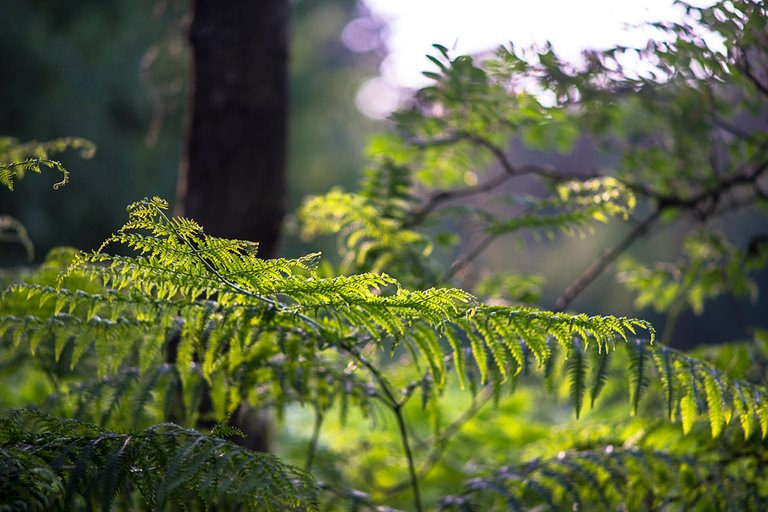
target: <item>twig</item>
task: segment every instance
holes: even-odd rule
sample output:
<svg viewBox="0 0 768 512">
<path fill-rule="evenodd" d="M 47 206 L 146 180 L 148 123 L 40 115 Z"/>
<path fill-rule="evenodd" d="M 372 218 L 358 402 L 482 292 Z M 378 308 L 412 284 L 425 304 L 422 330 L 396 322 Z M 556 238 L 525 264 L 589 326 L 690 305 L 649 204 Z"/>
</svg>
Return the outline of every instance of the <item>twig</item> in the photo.
<svg viewBox="0 0 768 512">
<path fill-rule="evenodd" d="M 497 233 L 490 233 L 474 248 L 463 256 L 455 261 L 447 271 L 441 276 L 440 281 L 445 282 L 453 277 L 487 249 L 499 236 Z"/>
<path fill-rule="evenodd" d="M 491 152 L 503 170 L 503 174 L 497 175 L 478 185 L 457 189 L 437 191 L 419 208 L 413 211 L 405 221 L 402 227 L 410 227 L 418 223 L 441 204 L 454 199 L 476 195 L 492 191 L 514 177 L 532 174 L 558 181 L 591 178 L 597 176 L 592 174 L 563 174 L 540 166 L 532 165 L 515 166 L 509 159 L 504 150 L 487 139 L 478 135 L 466 132 L 459 132 L 446 137 L 426 140 L 414 140 L 408 141 L 413 145 L 421 148 L 453 144 L 463 141 L 473 142 Z"/>
<path fill-rule="evenodd" d="M 597 277 L 620 255 L 630 247 L 634 242 L 648 233 L 648 232 L 658 220 L 662 209 L 657 209 L 640 223 L 619 243 L 612 248 L 607 250 L 584 271 L 563 293 L 555 302 L 555 311 L 563 311 L 571 302 L 580 293 Z"/>
<path fill-rule="evenodd" d="M 458 433 L 461 429 L 493 396 L 493 387 L 486 386 L 482 391 L 482 395 L 478 398 L 474 398 L 470 406 L 449 425 L 432 440 L 433 447 L 419 469 L 418 473 L 420 478 L 425 478 L 439 460 L 446 448 L 451 437 Z M 386 493 L 398 492 L 410 485 L 409 481 L 404 480 L 385 489 Z"/>
<path fill-rule="evenodd" d="M 403 227 L 410 227 L 420 222 L 436 208 L 441 204 L 450 200 L 456 199 L 489 192 L 501 185 L 514 176 L 506 173 L 496 176 L 483 183 L 473 186 L 459 189 L 445 190 L 436 192 L 418 209 L 413 211 L 403 223 Z"/>
<path fill-rule="evenodd" d="M 402 412 L 402 407 L 398 406 L 394 410 L 397 420 L 403 447 L 408 463 L 409 475 L 414 496 L 414 503 L 417 512 L 423 512 L 418 481 L 418 476 L 416 472 L 412 452 L 410 447 L 408 434 L 404 418 Z"/>
<path fill-rule="evenodd" d="M 763 95 L 768 97 L 768 87 L 753 73 L 751 65 L 745 51 L 742 49 L 742 57 L 739 61 L 737 66 L 744 74 L 750 81 Z"/>
<path fill-rule="evenodd" d="M 395 396 L 387 380 L 378 368 L 369 361 L 357 349 L 341 344 L 342 348 L 355 357 L 373 376 L 377 381 L 385 396 L 383 397 L 393 412 L 397 421 L 402 444 L 408 467 L 410 483 L 414 497 L 414 505 L 417 512 L 423 512 L 423 507 L 420 494 L 418 476 L 416 472 L 414 459 L 410 445 L 409 436 L 403 413 L 403 409 L 405 401 L 401 402 Z"/>
</svg>

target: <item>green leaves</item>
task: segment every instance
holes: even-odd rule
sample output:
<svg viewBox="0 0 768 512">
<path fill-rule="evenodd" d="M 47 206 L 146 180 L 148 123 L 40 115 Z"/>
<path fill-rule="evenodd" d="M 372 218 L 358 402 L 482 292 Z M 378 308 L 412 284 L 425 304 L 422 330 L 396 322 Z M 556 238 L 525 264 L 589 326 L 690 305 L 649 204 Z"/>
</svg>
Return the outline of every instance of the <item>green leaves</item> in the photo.
<svg viewBox="0 0 768 512">
<path fill-rule="evenodd" d="M 82 158 L 91 158 L 95 151 L 95 144 L 85 139 L 71 137 L 56 139 L 44 142 L 34 141 L 23 143 L 8 137 L 0 137 L 0 184 L 12 191 L 16 180 L 23 178 L 27 172 L 41 173 L 43 168 L 47 168 L 58 171 L 62 176 L 61 180 L 53 185 L 54 190 L 66 184 L 69 178 L 69 173 L 60 162 L 51 159 L 50 155 L 62 152 L 69 148 L 78 149 Z"/>
<path fill-rule="evenodd" d="M 768 503 L 768 497 L 752 485 L 748 473 L 738 470 L 738 463 L 725 462 L 721 465 L 696 464 L 697 460 L 648 447 L 641 449 L 610 445 L 603 449 L 581 449 L 563 450 L 553 456 L 539 457 L 523 463 L 506 465 L 466 480 L 463 491 L 441 499 L 441 511 L 488 510 L 529 510 L 543 507 L 554 510 L 571 509 L 576 502 L 584 510 L 638 510 L 653 504 L 684 510 L 697 509 L 706 499 L 706 504 L 715 508 L 729 508 L 744 509 L 759 503 L 761 507 Z M 711 481 L 727 483 L 724 485 L 712 485 Z"/>
<path fill-rule="evenodd" d="M 630 402 L 631 412 L 633 416 L 637 414 L 640 399 L 644 390 L 649 384 L 647 372 L 649 352 L 644 343 L 637 342 L 629 344 L 629 354 Z"/>
<path fill-rule="evenodd" d="M 344 355 L 370 342 L 379 348 L 406 343 L 420 367 L 427 368 L 440 393 L 450 372 L 443 359 L 451 356 L 462 384 L 479 373 L 481 384 L 514 379 L 526 365 L 529 353 L 541 368 L 548 366 L 551 355 L 550 337 L 567 352 L 577 349 L 579 357 L 591 344 L 601 352 L 611 350 L 615 339 L 635 334 L 635 326 L 653 333 L 649 324 L 640 320 L 553 313 L 532 308 L 483 305 L 465 291 L 442 287 L 410 292 L 388 275 L 371 273 L 323 278 L 316 273 L 317 254 L 295 259 L 258 259 L 254 243 L 210 237 L 192 220 L 165 217 L 166 202 L 156 198 L 130 205 L 128 222 L 94 253 L 81 253 L 59 278 L 62 288 L 29 284 L 16 285 L 6 290 L 2 297 L 6 313 L 0 320 L 0 325 L 19 343 L 25 342 L 33 353 L 42 342 L 54 344 L 57 361 L 67 348 L 69 366 L 74 368 L 82 362 L 95 365 L 98 376 L 103 379 L 130 365 L 138 366 L 140 378 L 163 362 L 170 342 L 175 348 L 175 362 L 188 411 L 201 378 L 216 389 L 222 412 L 233 411 L 245 382 L 285 378 L 284 370 L 312 373 L 322 367 L 318 350 L 329 347 Z M 574 367 L 574 405 L 579 413 L 586 384 L 583 366 Z M 81 280 L 93 283 L 87 290 L 67 288 L 67 283 Z M 133 251 L 134 255 L 112 255 L 107 250 L 121 246 Z M 290 369 L 274 366 L 275 357 L 289 356 Z"/>
<path fill-rule="evenodd" d="M 584 360 L 585 355 L 580 343 L 577 342 L 572 345 L 567 361 L 567 371 L 570 387 L 570 402 L 578 419 L 582 408 L 584 396 L 586 389 L 586 366 Z"/>
<path fill-rule="evenodd" d="M 28 503 L 35 510 L 70 509 L 78 496 L 99 498 L 103 510 L 108 510 L 121 494 L 137 491 L 147 509 L 161 510 L 167 505 L 183 508 L 215 502 L 221 505 L 244 506 L 251 510 L 313 510 L 317 487 L 314 479 L 299 469 L 283 463 L 274 455 L 252 452 L 222 439 L 170 424 L 161 424 L 137 433 L 121 434 L 100 429 L 96 426 L 70 420 L 60 420 L 36 411 L 17 410 L 0 417 L 0 475 L 16 475 L 18 479 L 1 481 L 0 498 L 35 496 Z M 35 478 L 23 476 L 35 472 Z"/>
<path fill-rule="evenodd" d="M 749 274 L 762 265 L 762 255 L 757 251 L 744 250 L 738 249 L 728 241 L 723 233 L 699 230 L 686 237 L 681 257 L 674 263 L 658 262 L 652 268 L 648 268 L 631 258 L 625 258 L 620 265 L 619 280 L 630 290 L 637 293 L 636 306 L 640 308 L 651 306 L 657 311 L 668 311 L 676 306 L 684 304 L 699 316 L 703 313 L 705 302 L 727 293 L 756 299 L 757 285 Z"/>
<path fill-rule="evenodd" d="M 704 412 L 709 420 L 712 438 L 721 436 L 725 427 L 737 416 L 745 439 L 750 438 L 754 432 L 755 419 L 760 418 L 765 406 L 762 402 L 762 397 L 767 395 L 765 387 L 745 380 L 735 378 L 720 370 L 711 364 L 666 347 L 655 345 L 652 349 L 652 360 L 657 371 L 660 375 L 668 414 L 673 420 L 678 411 L 684 433 L 689 433 L 692 429 L 699 412 Z M 763 439 L 768 432 L 764 428 L 761 433 Z M 632 367 L 637 368 L 638 362 Z"/>
</svg>

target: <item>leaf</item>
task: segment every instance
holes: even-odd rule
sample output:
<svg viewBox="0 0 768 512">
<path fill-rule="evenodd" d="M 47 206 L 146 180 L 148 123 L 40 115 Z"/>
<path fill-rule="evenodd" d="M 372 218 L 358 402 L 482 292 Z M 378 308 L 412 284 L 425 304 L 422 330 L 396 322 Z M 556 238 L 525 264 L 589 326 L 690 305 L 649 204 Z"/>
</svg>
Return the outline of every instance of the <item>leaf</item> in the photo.
<svg viewBox="0 0 768 512">
<path fill-rule="evenodd" d="M 630 364 L 630 398 L 631 416 L 637 415 L 640 400 L 643 392 L 649 383 L 647 373 L 647 367 L 648 351 L 644 342 L 638 340 L 628 344 Z"/>
<path fill-rule="evenodd" d="M 705 388 L 708 413 L 710 421 L 712 438 L 718 438 L 725 424 L 725 417 L 724 413 L 725 405 L 722 390 L 718 382 L 711 373 L 707 373 L 704 377 Z"/>
<path fill-rule="evenodd" d="M 680 399 L 680 409 L 682 421 L 683 431 L 686 435 L 690 433 L 697 413 L 697 407 L 696 400 L 692 393 L 687 393 Z"/>
<path fill-rule="evenodd" d="M 598 352 L 596 356 L 597 360 L 593 371 L 592 384 L 590 392 L 591 400 L 591 408 L 594 408 L 595 401 L 604 387 L 608 377 L 608 369 L 611 357 L 611 352 L 606 348 Z"/>
<path fill-rule="evenodd" d="M 453 359 L 460 387 L 463 390 L 466 386 L 465 373 L 466 375 L 466 365 L 464 353 L 464 349 L 460 340 L 456 336 L 455 332 L 451 326 L 445 328 L 445 335 L 452 349 L 453 355 Z"/>
<path fill-rule="evenodd" d="M 674 380 L 670 350 L 664 346 L 657 346 L 652 352 L 652 354 L 662 381 L 665 393 L 665 403 L 667 411 L 667 415 L 670 421 L 674 421 L 674 398 Z"/>
<path fill-rule="evenodd" d="M 745 441 L 751 437 L 754 427 L 754 416 L 753 412 L 754 404 L 749 402 L 748 395 L 744 394 L 741 384 L 738 381 L 733 384 L 736 392 L 733 396 L 733 400 L 736 408 L 739 414 L 739 418 Z"/>
<path fill-rule="evenodd" d="M 567 373 L 569 381 L 569 392 L 571 405 L 574 409 L 576 417 L 578 420 L 583 404 L 583 400 L 586 389 L 586 362 L 584 353 L 580 342 L 575 340 L 568 355 L 567 363 Z"/>
</svg>

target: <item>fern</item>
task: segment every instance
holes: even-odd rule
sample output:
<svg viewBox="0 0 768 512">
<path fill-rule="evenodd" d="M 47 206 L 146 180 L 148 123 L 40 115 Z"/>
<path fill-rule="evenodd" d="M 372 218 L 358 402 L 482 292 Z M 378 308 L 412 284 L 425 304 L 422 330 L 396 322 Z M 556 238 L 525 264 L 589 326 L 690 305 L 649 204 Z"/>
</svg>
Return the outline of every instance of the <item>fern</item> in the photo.
<svg viewBox="0 0 768 512">
<path fill-rule="evenodd" d="M 588 348 L 599 355 L 593 369 L 592 400 L 598 395 L 608 371 L 608 353 L 615 349 L 616 339 L 628 340 L 631 410 L 636 413 L 653 364 L 659 370 L 670 410 L 677 399 L 685 432 L 693 429 L 692 405 L 708 412 L 713 436 L 721 436 L 727 419 L 735 415 L 758 418 L 764 435 L 767 415 L 761 397 L 767 392 L 759 386 L 729 378 L 706 363 L 635 338 L 640 328 L 654 335 L 649 323 L 634 319 L 549 312 L 530 308 L 479 304 L 469 293 L 454 289 L 405 290 L 393 277 L 371 273 L 332 278 L 321 278 L 316 271 L 317 255 L 296 259 L 260 260 L 254 244 L 209 237 L 193 221 L 165 217 L 166 202 L 154 198 L 129 207 L 129 221 L 96 252 L 79 254 L 59 277 L 59 287 L 29 283 L 15 284 L 3 291 L 0 331 L 18 347 L 34 353 L 47 352 L 58 362 L 65 356 L 70 367 L 92 366 L 101 380 L 76 390 L 82 417 L 93 402 L 104 425 L 116 414 L 141 418 L 149 404 L 167 411 L 174 409 L 175 394 L 169 390 L 178 386 L 183 406 L 182 421 L 194 421 L 204 387 L 210 390 L 215 418 L 224 418 L 244 398 L 283 407 L 288 400 L 313 401 L 325 412 L 337 402 L 353 401 L 365 411 L 379 398 L 396 410 L 403 405 L 395 397 L 391 382 L 361 354 L 368 344 L 387 352 L 403 345 L 431 378 L 422 380 L 425 403 L 444 388 L 450 370 L 458 372 L 461 383 L 491 383 L 498 397 L 501 382 L 514 381 L 526 366 L 529 355 L 547 375 L 552 373 L 554 353 L 566 354 L 572 404 L 577 415 L 581 414 L 589 369 Z M 65 453 L 77 453 L 73 473 L 63 481 L 63 503 L 69 503 L 100 476 L 100 463 L 117 477 L 99 484 L 99 500 L 107 507 L 121 490 L 132 486 L 161 503 L 178 498 L 183 482 L 195 481 L 204 490 L 203 501 L 220 499 L 231 484 L 199 469 L 210 465 L 207 461 L 229 444 L 199 438 L 161 459 L 168 476 L 154 488 L 147 482 L 133 482 L 134 467 L 144 448 L 125 437 L 92 430 L 96 445 L 64 445 Z M 605 502 L 606 496 L 580 496 L 581 489 L 602 481 L 596 474 L 583 475 L 579 484 L 562 467 L 541 467 L 540 476 L 525 489 L 550 489 L 552 503 L 562 499 Z M 216 471 L 224 470 L 230 460 L 245 463 L 233 453 L 216 462 Z M 107 252 L 114 246 L 127 246 L 134 255 Z M 750 420 L 741 418 L 745 436 L 752 432 Z M 584 465 L 579 460 L 569 464 L 568 471 Z M 445 364 L 446 356 L 455 361 L 452 367 Z M 169 427 L 177 438 L 182 431 Z"/>
<path fill-rule="evenodd" d="M 702 506 L 747 508 L 751 505 L 761 507 L 768 499 L 764 492 L 752 490 L 736 497 L 732 492 L 747 485 L 748 475 L 730 472 L 725 466 L 697 467 L 693 460 L 656 450 L 641 450 L 616 447 L 609 445 L 606 449 L 561 451 L 556 457 L 535 459 L 519 465 L 505 466 L 488 474 L 467 481 L 463 493 L 443 498 L 440 510 L 528 510 L 543 506 L 553 509 L 569 509 L 578 502 L 580 508 L 591 510 L 636 509 L 649 506 L 660 506 L 665 509 L 694 509 Z M 724 480 L 727 473 L 729 481 L 729 487 L 712 486 L 707 482 Z M 700 492 L 686 492 L 692 486 L 699 485 Z"/>
<path fill-rule="evenodd" d="M 213 501 L 243 505 L 250 510 L 313 510 L 318 486 L 310 476 L 281 462 L 273 455 L 249 452 L 229 442 L 170 424 L 161 424 L 137 433 L 120 434 L 100 429 L 92 425 L 70 420 L 59 420 L 36 411 L 18 410 L 0 417 L 0 472 L 21 476 L 14 480 L 3 479 L 2 497 L 33 497 L 27 504 L 30 510 L 69 510 L 78 498 L 98 497 L 103 510 L 109 510 L 118 494 L 134 489 L 140 493 L 147 509 L 160 510 L 169 502 L 185 509 L 196 502 L 209 503 Z M 32 473 L 41 475 L 31 479 L 22 475 Z"/>
<path fill-rule="evenodd" d="M 649 212 L 623 239 L 594 262 L 555 303 L 559 312 L 632 244 L 675 216 L 706 222 L 732 210 L 764 204 L 766 134 L 730 124 L 739 113 L 763 111 L 765 9 L 760 2 L 718 2 L 709 9 L 682 4 L 688 14 L 717 33 L 727 52 L 715 52 L 690 22 L 653 25 L 672 37 L 640 49 L 620 48 L 588 54 L 581 68 L 565 64 L 549 46 L 527 51 L 508 47 L 482 62 L 435 45 L 429 85 L 393 119 L 399 131 L 371 142 L 372 164 L 358 193 L 335 191 L 304 203 L 303 235 L 336 234 L 342 260 L 338 271 L 312 253 L 302 258 L 261 259 L 255 242 L 210 237 L 196 221 L 166 216 L 167 202 L 153 197 L 129 206 L 127 223 L 92 253 L 55 252 L 39 270 L 4 279 L 0 300 L 0 370 L 25 386 L 42 381 L 35 395 L 46 410 L 69 421 L 31 410 L 10 411 L 0 419 L 0 508 L 253 509 L 376 509 L 382 496 L 400 503 L 398 492 L 410 488 L 416 510 L 423 510 L 419 482 L 439 481 L 456 493 L 441 500 L 444 510 L 766 509 L 765 442 L 768 412 L 759 339 L 747 352 L 729 346 L 716 357 L 702 352 L 687 355 L 655 342 L 653 328 L 642 320 L 547 311 L 509 304 L 535 302 L 541 281 L 513 275 L 489 278 L 478 289 L 491 303 L 447 284 L 476 277 L 471 263 L 498 238 L 591 234 L 595 224 Z M 724 235 L 701 229 L 685 235 L 680 261 L 651 267 L 625 259 L 620 274 L 641 307 L 652 306 L 669 315 L 662 341 L 670 340 L 675 316 L 686 306 L 700 315 L 706 301 L 725 294 L 754 297 L 757 287 L 750 273 L 765 264 L 764 233 L 739 248 Z M 334 485 L 318 484 L 306 473 L 269 456 L 242 451 L 219 436 L 239 436 L 227 418 L 245 402 L 275 411 L 292 429 L 311 422 L 307 466 Z M 533 393 L 537 371 L 549 386 L 562 379 L 577 419 L 583 413 L 585 395 L 615 404 L 617 383 L 627 385 L 631 420 L 545 427 L 537 423 L 549 413 L 561 421 L 562 410 L 535 406 L 522 418 L 517 410 Z M 513 137 L 530 147 L 569 152 L 584 129 L 607 156 L 612 168 L 572 174 L 513 160 L 507 149 Z M 51 155 L 70 146 L 91 149 L 78 139 L 26 144 L 0 138 L 0 184 L 11 189 L 26 171 L 65 170 Z M 321 431 L 335 409 L 342 424 L 368 420 L 380 428 L 356 444 L 351 436 L 323 436 Z M 472 391 L 468 409 L 450 422 L 442 404 L 453 401 L 458 387 Z M 626 76 L 620 66 L 627 51 L 649 58 L 646 75 Z M 22 227 L 8 219 L 0 223 L 0 238 L 27 243 Z M 448 443 L 474 433 L 458 456 L 438 461 Z M 498 421 L 470 420 L 488 402 L 499 408 Z M 463 233 L 478 233 L 479 243 L 456 252 Z M 549 106 L 524 90 L 530 84 L 552 97 Z M 177 425 L 215 425 L 207 436 Z M 392 460 L 394 445 L 403 451 L 402 465 Z M 365 492 L 335 486 L 348 480 Z M 534 195 L 506 194 L 523 188 L 537 191 Z M 524 391 L 507 401 L 503 390 Z M 442 251 L 455 260 L 441 267 Z M 422 493 L 434 502 L 437 491 Z"/>
<path fill-rule="evenodd" d="M 647 370 L 649 354 L 643 343 L 635 343 L 630 349 L 630 402 L 632 415 L 636 415 L 639 407 L 640 399 L 644 390 L 649 384 L 647 374 Z"/>
<path fill-rule="evenodd" d="M 34 172 L 40 174 L 43 168 L 47 168 L 58 171 L 62 176 L 61 180 L 53 185 L 55 190 L 69 181 L 69 172 L 60 162 L 51 159 L 50 155 L 62 152 L 69 148 L 80 150 L 81 158 L 91 158 L 96 150 L 93 143 L 85 139 L 72 137 L 56 139 L 45 142 L 32 141 L 24 143 L 20 143 L 15 139 L 7 137 L 0 137 L 0 184 L 13 191 L 15 181 L 24 177 L 27 172 Z"/>
<path fill-rule="evenodd" d="M 29 351 L 50 353 L 57 361 L 66 355 L 70 368 L 92 364 L 101 380 L 77 389 L 79 416 L 91 417 L 88 408 L 95 403 L 99 421 L 106 425 L 115 414 L 132 417 L 137 425 L 148 406 L 168 412 L 178 408 L 175 388 L 179 387 L 184 421 L 194 421 L 203 388 L 210 389 L 215 418 L 223 418 L 244 398 L 282 408 L 290 400 L 317 402 L 322 412 L 351 400 L 366 412 L 377 397 L 397 408 L 389 379 L 373 369 L 360 352 L 368 343 L 385 351 L 405 345 L 414 360 L 431 378 L 421 381 L 425 402 L 444 388 L 450 371 L 456 371 L 462 384 L 491 383 L 498 397 L 502 381 L 514 381 L 533 358 L 546 375 L 552 373 L 555 353 L 570 354 L 566 362 L 572 405 L 579 416 L 593 359 L 591 394 L 593 402 L 604 385 L 616 339 L 628 340 L 631 410 L 636 413 L 653 364 L 659 370 L 670 410 L 680 409 L 685 432 L 691 431 L 696 409 L 707 410 L 714 436 L 721 436 L 726 419 L 738 414 L 746 436 L 752 432 L 751 416 L 766 426 L 762 387 L 728 378 L 703 362 L 634 338 L 639 328 L 654 332 L 648 323 L 633 319 L 548 312 L 528 307 L 491 306 L 478 303 L 471 295 L 456 289 L 405 290 L 394 278 L 373 273 L 323 279 L 315 272 L 317 255 L 298 259 L 259 260 L 254 244 L 208 237 L 193 221 L 165 217 L 163 200 L 149 200 L 131 206 L 128 223 L 96 252 L 80 254 L 60 277 L 60 288 L 37 284 L 14 284 L 2 294 L 4 312 L 0 325 L 6 338 Z M 195 472 L 213 452 L 187 447 L 164 460 L 172 477 L 155 490 L 159 502 L 173 498 L 180 482 L 204 477 Z M 551 488 L 552 498 L 606 501 L 606 496 L 587 498 L 573 493 L 600 480 L 592 473 L 578 485 L 560 468 L 542 470 L 541 477 L 525 488 Z M 94 475 L 86 471 L 101 454 L 85 445 L 75 467 L 82 467 L 66 489 L 65 500 L 74 497 Z M 116 446 L 104 463 L 117 475 L 130 475 L 128 469 L 139 455 L 129 444 Z M 126 483 L 117 478 L 99 492 L 106 506 Z M 136 255 L 114 255 L 106 250 L 115 245 L 127 245 Z M 216 490 L 221 481 L 207 473 L 201 486 Z M 257 394 L 247 391 L 264 382 L 272 383 Z M 350 363 L 370 373 L 349 370 Z M 205 445 L 214 451 L 225 445 Z M 588 357 L 590 346 L 598 358 Z M 455 362 L 446 366 L 446 356 Z"/>
<path fill-rule="evenodd" d="M 608 367 L 610 362 L 611 354 L 608 350 L 597 352 L 597 361 L 594 367 L 592 378 L 592 384 L 590 388 L 590 395 L 591 407 L 594 408 L 595 401 L 603 389 L 608 378 Z"/>
<path fill-rule="evenodd" d="M 442 386 L 446 378 L 445 349 L 433 332 L 456 332 L 470 340 L 472 358 L 482 380 L 511 378 L 523 368 L 525 351 L 530 352 L 540 365 L 545 365 L 551 352 L 545 340 L 551 335 L 567 352 L 578 337 L 585 347 L 593 342 L 602 350 L 611 349 L 615 336 L 625 338 L 637 327 L 651 330 L 648 323 L 636 320 L 551 313 L 530 308 L 479 305 L 471 295 L 456 289 L 406 290 L 387 275 L 367 274 L 321 279 L 315 272 L 316 255 L 293 260 L 262 260 L 256 257 L 254 244 L 208 237 L 193 221 L 167 218 L 163 213 L 166 203 L 157 199 L 133 204 L 129 209 L 129 221 L 96 252 L 81 254 L 60 278 L 62 285 L 72 278 L 92 282 L 93 291 L 20 284 L 9 288 L 2 294 L 7 313 L 0 325 L 19 345 L 23 340 L 33 353 L 41 341 L 52 336 L 57 359 L 70 343 L 72 368 L 87 354 L 93 354 L 100 378 L 115 372 L 131 353 L 141 353 L 140 372 L 161 362 L 163 344 L 146 340 L 164 340 L 172 329 L 179 332 L 177 367 L 189 409 L 198 371 L 209 386 L 215 385 L 219 396 L 231 396 L 218 406 L 231 411 L 243 382 L 269 366 L 269 361 L 280 353 L 305 361 L 310 369 L 320 349 L 331 346 L 342 353 L 354 353 L 360 335 L 384 348 L 384 342 L 405 343 L 418 361 L 428 367 L 435 382 Z M 111 255 L 105 250 L 118 243 L 135 251 L 137 256 Z M 460 368 L 466 368 L 457 337 L 451 351 Z M 31 300 L 44 315 L 20 314 Z M 286 336 L 284 345 L 273 345 L 270 332 Z M 239 381 L 232 380 L 233 370 L 247 366 Z M 14 314 L 14 304 L 20 304 L 19 315 Z M 489 373 L 486 360 L 496 369 Z"/>
<path fill-rule="evenodd" d="M 570 389 L 570 402 L 578 419 L 582 408 L 584 395 L 586 390 L 586 367 L 584 359 L 585 355 L 581 346 L 579 343 L 574 343 L 570 351 L 567 362 L 567 371 L 569 379 Z"/>
</svg>

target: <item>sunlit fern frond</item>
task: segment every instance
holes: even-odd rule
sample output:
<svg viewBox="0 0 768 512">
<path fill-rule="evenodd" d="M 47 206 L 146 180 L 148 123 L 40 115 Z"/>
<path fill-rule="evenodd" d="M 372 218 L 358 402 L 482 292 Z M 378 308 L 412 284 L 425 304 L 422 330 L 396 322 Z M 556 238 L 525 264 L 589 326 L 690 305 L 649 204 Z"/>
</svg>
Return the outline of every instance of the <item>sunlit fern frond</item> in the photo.
<svg viewBox="0 0 768 512">
<path fill-rule="evenodd" d="M 24 177 L 27 172 L 41 173 L 44 168 L 55 170 L 61 174 L 61 180 L 55 184 L 53 188 L 58 188 L 68 182 L 69 172 L 60 162 L 52 159 L 51 155 L 63 152 L 69 148 L 79 150 L 81 158 L 91 158 L 95 151 L 95 147 L 93 143 L 85 139 L 73 137 L 60 138 L 42 142 L 32 141 L 22 143 L 10 137 L 0 137 L 0 184 L 13 191 L 15 181 Z"/>
<path fill-rule="evenodd" d="M 172 363 L 180 379 L 185 408 L 191 411 L 203 385 L 210 387 L 218 417 L 232 411 L 251 387 L 269 383 L 274 395 L 261 397 L 268 402 L 284 404 L 286 396 L 302 398 L 305 380 L 331 360 L 338 373 L 347 358 L 354 362 L 368 345 L 389 351 L 405 346 L 415 363 L 426 371 L 439 394 L 451 372 L 457 373 L 461 386 L 509 381 L 533 367 L 551 375 L 553 348 L 568 358 L 572 403 L 579 414 L 592 371 L 592 403 L 606 380 L 608 359 L 592 361 L 591 353 L 605 354 L 624 341 L 630 352 L 628 377 L 632 412 L 636 411 L 655 364 L 665 389 L 668 416 L 681 415 L 684 430 L 689 432 L 697 412 L 706 410 L 715 436 L 737 415 L 747 437 L 759 427 L 764 437 L 768 431 L 768 410 L 763 387 L 734 379 L 703 362 L 653 344 L 653 329 L 647 322 L 634 319 L 549 312 L 526 307 L 486 306 L 464 291 L 446 288 L 409 291 L 389 276 L 371 273 L 321 279 L 314 271 L 317 255 L 296 259 L 260 260 L 253 243 L 209 237 L 195 222 L 165 217 L 166 202 L 154 199 L 132 205 L 128 223 L 97 252 L 81 254 L 60 279 L 61 287 L 39 284 L 15 284 L 3 291 L 0 336 L 33 353 L 44 345 L 57 361 L 64 354 L 70 367 L 77 367 L 81 360 L 92 362 L 100 379 L 136 367 L 139 380 L 164 364 Z M 114 255 L 108 252 L 119 245 L 132 250 L 133 254 Z M 286 378 L 297 384 L 288 395 L 280 393 Z M 372 379 L 358 365 L 353 367 L 358 379 Z M 648 332 L 650 339 L 640 340 L 640 331 Z M 330 359 L 321 355 L 326 349 L 335 355 Z M 365 393 L 360 393 L 358 403 L 365 404 Z"/>
<path fill-rule="evenodd" d="M 80 254 L 58 280 L 59 287 L 42 284 L 15 284 L 1 294 L 5 313 L 0 320 L 0 335 L 5 332 L 16 346 L 23 345 L 33 353 L 45 342 L 57 360 L 66 352 L 70 367 L 76 367 L 83 357 L 94 357 L 99 378 L 114 374 L 122 368 L 136 367 L 141 374 L 168 362 L 171 351 L 189 409 L 202 379 L 213 388 L 214 396 L 230 397 L 219 407 L 222 414 L 235 407 L 244 382 L 253 382 L 256 374 L 267 380 L 274 378 L 272 362 L 282 356 L 299 363 L 307 376 L 318 359 L 318 351 L 330 347 L 349 358 L 371 341 L 381 348 L 403 344 L 430 373 L 439 391 L 446 381 L 447 369 L 443 358 L 452 355 L 463 380 L 469 372 L 478 372 L 482 383 L 516 377 L 531 354 L 539 366 L 546 365 L 551 353 L 550 337 L 567 352 L 577 343 L 586 350 L 591 344 L 601 351 L 612 348 L 616 339 L 628 339 L 638 328 L 653 332 L 648 323 L 631 319 L 554 313 L 527 308 L 481 305 L 467 292 L 443 287 L 411 292 L 387 275 L 371 273 L 320 279 L 314 271 L 317 255 L 296 259 L 261 260 L 256 255 L 255 243 L 210 237 L 193 221 L 165 216 L 166 202 L 156 198 L 130 205 L 128 222 L 96 252 Z"/>
<path fill-rule="evenodd" d="M 605 223 L 614 218 L 626 220 L 636 207 L 636 198 L 634 193 L 615 178 L 609 177 L 600 177 L 581 180 L 571 180 L 558 183 L 553 194 L 547 198 L 526 200 L 524 213 L 507 220 L 490 217 L 486 230 L 497 235 L 513 233 L 525 229 L 551 237 L 560 232 L 570 236 L 583 235 L 591 231 L 595 223 Z"/>
</svg>

